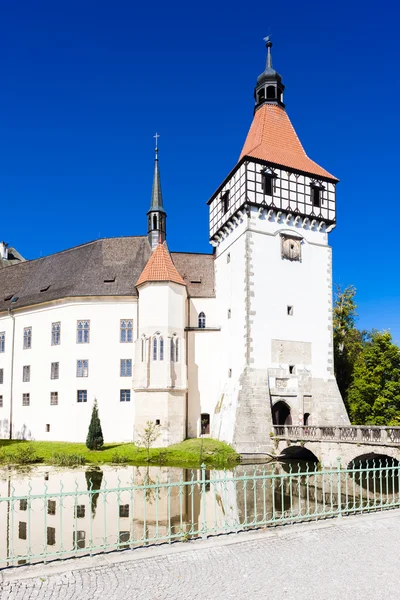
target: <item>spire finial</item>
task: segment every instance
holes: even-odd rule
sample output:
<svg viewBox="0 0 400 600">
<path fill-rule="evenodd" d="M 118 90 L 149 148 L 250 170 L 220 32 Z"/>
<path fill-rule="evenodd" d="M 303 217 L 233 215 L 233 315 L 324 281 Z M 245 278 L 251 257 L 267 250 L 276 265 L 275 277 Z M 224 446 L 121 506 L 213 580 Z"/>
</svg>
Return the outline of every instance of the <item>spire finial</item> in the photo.
<svg viewBox="0 0 400 600">
<path fill-rule="evenodd" d="M 156 133 L 153 137 L 155 138 L 155 159 L 158 160 L 158 139 L 160 136 L 157 132 Z"/>
<path fill-rule="evenodd" d="M 264 40 L 266 42 L 267 52 L 267 62 L 266 67 L 267 65 L 267 69 L 272 69 L 272 56 L 271 51 L 272 43 L 270 39 L 271 36 L 269 35 L 265 37 Z"/>
</svg>

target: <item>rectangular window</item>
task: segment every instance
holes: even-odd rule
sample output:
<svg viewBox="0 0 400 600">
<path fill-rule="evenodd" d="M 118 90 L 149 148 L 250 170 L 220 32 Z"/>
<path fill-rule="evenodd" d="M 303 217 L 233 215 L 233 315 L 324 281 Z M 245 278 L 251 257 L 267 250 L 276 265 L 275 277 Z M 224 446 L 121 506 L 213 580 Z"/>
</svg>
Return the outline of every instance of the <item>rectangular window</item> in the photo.
<svg viewBox="0 0 400 600">
<path fill-rule="evenodd" d="M 59 377 L 59 362 L 52 362 L 51 365 L 51 379 L 58 379 Z"/>
<path fill-rule="evenodd" d="M 51 341 L 51 345 L 60 345 L 61 327 L 61 323 L 59 322 L 53 322 L 52 325 Z"/>
<path fill-rule="evenodd" d="M 3 384 L 4 382 L 4 370 L 2 367 L 0 370 L 0 384 Z"/>
<path fill-rule="evenodd" d="M 27 538 L 27 522 L 21 522 L 20 520 L 19 525 L 19 539 L 26 540 Z"/>
<path fill-rule="evenodd" d="M 56 501 L 54 500 L 48 500 L 47 513 L 49 515 L 55 515 L 56 513 Z"/>
<path fill-rule="evenodd" d="M 272 196 L 273 194 L 273 183 L 274 175 L 265 171 L 263 172 L 262 173 L 262 185 L 263 193 L 266 195 Z"/>
<path fill-rule="evenodd" d="M 132 359 L 121 359 L 120 364 L 120 376 L 123 377 L 128 377 L 132 376 Z"/>
<path fill-rule="evenodd" d="M 77 377 L 88 377 L 88 361 L 89 360 L 86 359 L 82 360 L 77 360 Z"/>
<path fill-rule="evenodd" d="M 23 393 L 22 396 L 22 405 L 25 406 L 30 406 L 30 394 L 28 393 Z"/>
<path fill-rule="evenodd" d="M 293 316 L 294 312 L 294 307 L 292 306 L 287 306 L 287 315 L 289 316 Z"/>
<path fill-rule="evenodd" d="M 19 510 L 22 511 L 26 511 L 28 506 L 28 502 L 27 499 L 21 499 L 19 502 Z"/>
<path fill-rule="evenodd" d="M 3 408 L 3 397 L 4 396 L 0 395 L 0 408 Z"/>
<path fill-rule="evenodd" d="M 29 365 L 25 365 L 24 367 L 23 365 L 23 382 L 29 382 L 30 380 L 30 367 Z"/>
<path fill-rule="evenodd" d="M 124 319 L 120 321 L 120 342 L 125 343 L 129 343 L 133 342 L 133 320 L 131 319 Z"/>
<path fill-rule="evenodd" d="M 26 327 L 24 328 L 23 339 L 23 349 L 31 349 L 32 345 L 32 327 Z"/>
<path fill-rule="evenodd" d="M 119 516 L 122 518 L 128 518 L 129 516 L 129 504 L 125 504 L 123 505 L 119 505 Z"/>
<path fill-rule="evenodd" d="M 47 433 L 50 432 L 50 424 L 46 424 L 45 429 L 45 430 Z"/>
<path fill-rule="evenodd" d="M 85 531 L 74 531 L 73 534 L 73 543 L 74 547 L 79 548 L 85 548 L 85 540 L 86 536 Z"/>
<path fill-rule="evenodd" d="M 58 392 L 56 391 L 52 392 L 50 392 L 50 405 L 58 405 Z"/>
<path fill-rule="evenodd" d="M 322 193 L 324 188 L 321 186 L 311 185 L 311 199 L 313 206 L 317 207 L 321 207 Z"/>
<path fill-rule="evenodd" d="M 85 505 L 76 505 L 75 510 L 75 518 L 84 518 L 85 516 Z"/>
<path fill-rule="evenodd" d="M 222 208 L 223 214 L 225 214 L 227 213 L 229 209 L 230 199 L 230 190 L 226 190 L 221 196 Z"/>
<path fill-rule="evenodd" d="M 78 390 L 77 393 L 77 401 L 78 403 L 87 402 L 87 390 Z"/>
<path fill-rule="evenodd" d="M 123 402 L 129 402 L 131 399 L 131 390 L 129 389 L 121 389 L 120 392 L 120 401 Z"/>
<path fill-rule="evenodd" d="M 77 343 L 89 343 L 90 335 L 90 321 L 88 320 L 77 321 Z"/>
<path fill-rule="evenodd" d="M 5 351 L 5 332 L 0 332 L 0 353 L 4 353 Z"/>
<path fill-rule="evenodd" d="M 56 531 L 54 527 L 47 527 L 47 545 L 55 545 L 56 543 Z"/>
</svg>

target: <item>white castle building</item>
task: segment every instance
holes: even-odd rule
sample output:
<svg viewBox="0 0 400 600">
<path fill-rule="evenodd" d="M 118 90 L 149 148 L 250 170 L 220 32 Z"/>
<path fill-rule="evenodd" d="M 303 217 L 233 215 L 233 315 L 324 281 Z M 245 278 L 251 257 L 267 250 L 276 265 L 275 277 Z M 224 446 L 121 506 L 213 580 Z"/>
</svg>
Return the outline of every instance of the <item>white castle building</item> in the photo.
<svg viewBox="0 0 400 600">
<path fill-rule="evenodd" d="M 272 68 L 271 42 L 267 41 L 267 66 L 256 83 L 254 117 L 238 162 L 209 200 L 211 254 L 169 252 L 166 240 L 167 226 L 160 181 L 157 150 L 147 236 L 99 239 L 40 259 L 26 261 L 13 249 L 0 245 L 0 438 L 85 441 L 94 398 L 98 401 L 105 441 L 132 441 L 148 420 L 160 424 L 161 434 L 158 445 L 167 445 L 204 434 L 232 443 L 241 452 L 268 450 L 272 424 L 348 424 L 348 418 L 334 377 L 332 331 L 332 258 L 327 236 L 335 226 L 336 178 L 307 156 L 285 111 L 282 77 Z"/>
</svg>

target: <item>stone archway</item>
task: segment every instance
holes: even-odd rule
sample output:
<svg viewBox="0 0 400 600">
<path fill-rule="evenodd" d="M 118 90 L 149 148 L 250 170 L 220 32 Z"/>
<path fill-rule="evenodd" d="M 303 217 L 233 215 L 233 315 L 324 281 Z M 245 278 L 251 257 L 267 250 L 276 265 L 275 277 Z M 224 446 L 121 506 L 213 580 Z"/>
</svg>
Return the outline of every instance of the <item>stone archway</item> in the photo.
<svg viewBox="0 0 400 600">
<path fill-rule="evenodd" d="M 290 408 L 288 404 L 284 401 L 278 401 L 273 405 L 272 409 L 273 425 L 292 425 L 292 420 Z"/>
</svg>

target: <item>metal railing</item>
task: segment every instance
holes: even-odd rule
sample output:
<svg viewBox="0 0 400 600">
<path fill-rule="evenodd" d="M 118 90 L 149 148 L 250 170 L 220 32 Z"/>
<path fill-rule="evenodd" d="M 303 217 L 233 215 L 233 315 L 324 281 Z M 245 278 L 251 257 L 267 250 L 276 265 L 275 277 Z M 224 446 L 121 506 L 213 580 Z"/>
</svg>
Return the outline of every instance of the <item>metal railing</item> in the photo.
<svg viewBox="0 0 400 600">
<path fill-rule="evenodd" d="M 117 485 L 108 487 L 104 479 L 98 484 L 91 482 L 88 490 L 77 482 L 74 490 L 64 490 L 62 482 L 56 490 L 54 485 L 41 481 L 39 493 L 25 480 L 25 494 L 18 489 L 20 482 L 8 481 L 8 495 L 0 498 L 0 568 L 5 567 L 146 546 L 156 544 L 183 541 L 225 533 L 400 507 L 400 466 L 396 461 L 383 463 L 366 463 L 362 467 L 342 468 L 339 461 L 334 467 L 321 470 L 299 465 L 294 468 L 278 464 L 247 470 L 239 465 L 234 471 L 209 472 L 205 468 L 185 474 L 177 481 L 171 481 L 168 468 L 164 480 L 147 478 L 140 485 L 133 480 L 123 486 L 118 479 Z"/>
<path fill-rule="evenodd" d="M 322 441 L 326 440 L 383 445 L 400 445 L 400 427 L 357 426 L 336 426 L 280 425 L 274 425 L 273 430 L 275 437 L 287 439 L 309 439 L 317 441 Z"/>
</svg>

